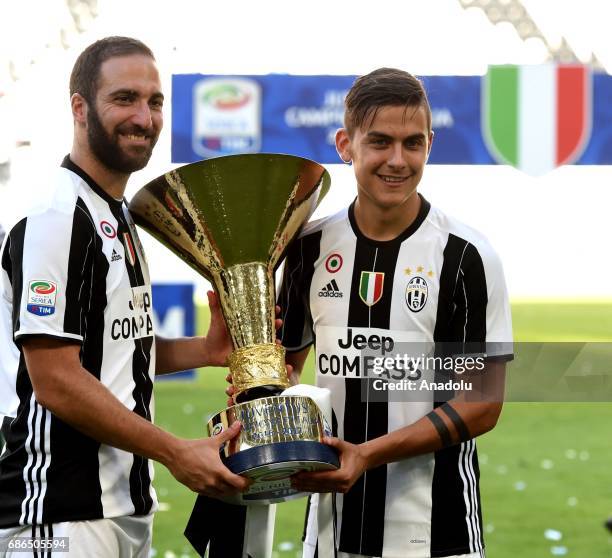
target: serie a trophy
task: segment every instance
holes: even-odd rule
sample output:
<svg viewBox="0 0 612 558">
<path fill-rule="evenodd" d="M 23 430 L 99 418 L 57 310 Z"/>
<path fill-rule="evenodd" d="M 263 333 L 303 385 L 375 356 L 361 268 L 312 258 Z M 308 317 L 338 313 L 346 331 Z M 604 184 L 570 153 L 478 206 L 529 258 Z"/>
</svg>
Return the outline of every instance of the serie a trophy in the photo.
<svg viewBox="0 0 612 558">
<path fill-rule="evenodd" d="M 275 298 L 274 273 L 288 246 L 308 219 L 329 188 L 330 176 L 322 166 L 308 159 L 281 154 L 249 154 L 220 157 L 183 166 L 156 178 L 140 190 L 129 205 L 135 221 L 214 285 L 234 347 L 228 361 L 234 387 L 234 405 L 214 415 L 208 422 L 209 435 L 217 434 L 237 420 L 243 425 L 240 434 L 221 448 L 222 460 L 231 471 L 254 480 L 248 490 L 230 501 L 241 504 L 269 504 L 305 495 L 291 488 L 289 477 L 299 471 L 329 470 L 340 466 L 336 451 L 320 442 L 324 436 L 331 435 L 328 422 L 318 404 L 309 396 L 281 394 L 289 385 L 284 356 L 284 348 L 275 342 Z"/>
</svg>

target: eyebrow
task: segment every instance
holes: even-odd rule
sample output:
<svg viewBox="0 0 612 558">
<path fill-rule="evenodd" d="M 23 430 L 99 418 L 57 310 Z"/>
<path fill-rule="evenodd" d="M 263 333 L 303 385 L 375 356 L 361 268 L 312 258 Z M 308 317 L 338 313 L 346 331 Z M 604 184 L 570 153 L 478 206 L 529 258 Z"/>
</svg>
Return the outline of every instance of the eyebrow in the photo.
<svg viewBox="0 0 612 558">
<path fill-rule="evenodd" d="M 133 89 L 125 88 L 121 88 L 111 92 L 108 96 L 112 97 L 123 94 L 126 94 L 131 96 L 138 97 L 139 95 L 138 91 Z M 159 91 L 152 94 L 151 97 L 153 99 L 159 99 L 164 100 L 164 94 Z"/>
<path fill-rule="evenodd" d="M 369 139 L 386 139 L 391 140 L 394 139 L 390 136 L 381 132 L 374 131 L 370 131 L 365 135 Z M 421 140 L 421 141 L 425 140 L 425 135 L 421 133 L 417 133 L 408 136 L 402 139 L 402 141 L 413 140 Z"/>
</svg>

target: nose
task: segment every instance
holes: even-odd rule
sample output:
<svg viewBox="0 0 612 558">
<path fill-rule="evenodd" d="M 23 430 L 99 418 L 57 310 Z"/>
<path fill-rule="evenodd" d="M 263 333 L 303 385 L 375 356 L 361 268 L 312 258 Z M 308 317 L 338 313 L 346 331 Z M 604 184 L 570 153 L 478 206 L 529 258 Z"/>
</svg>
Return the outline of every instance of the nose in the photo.
<svg viewBox="0 0 612 558">
<path fill-rule="evenodd" d="M 393 144 L 389 154 L 388 165 L 395 168 L 403 168 L 405 165 L 403 146 L 399 142 Z"/>
<path fill-rule="evenodd" d="M 135 111 L 132 117 L 132 123 L 137 125 L 141 128 L 146 130 L 151 128 L 153 123 L 151 108 L 147 102 L 143 100 L 143 101 L 135 105 Z"/>
</svg>

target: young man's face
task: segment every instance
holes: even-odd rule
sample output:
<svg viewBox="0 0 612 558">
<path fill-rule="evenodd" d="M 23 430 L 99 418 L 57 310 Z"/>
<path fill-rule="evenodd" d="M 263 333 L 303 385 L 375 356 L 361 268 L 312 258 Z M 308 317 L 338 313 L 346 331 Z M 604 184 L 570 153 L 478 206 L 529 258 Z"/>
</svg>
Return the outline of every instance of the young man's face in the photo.
<svg viewBox="0 0 612 558">
<path fill-rule="evenodd" d="M 355 129 L 351 137 L 345 129 L 337 132 L 336 141 L 338 152 L 344 161 L 352 161 L 357 182 L 360 203 L 388 209 L 406 204 L 414 194 L 421 179 L 431 146 L 433 134 L 428 128 L 426 108 L 422 106 L 409 107 L 401 106 L 386 106 L 379 109 L 374 119 L 366 121 L 363 127 Z"/>
<path fill-rule="evenodd" d="M 90 149 L 99 161 L 109 169 L 123 173 L 130 173 L 145 167 L 151 157 L 152 151 L 163 125 L 162 107 L 163 103 L 160 79 L 155 63 L 150 57 L 142 55 L 131 55 L 108 59 L 101 65 L 95 101 L 88 107 L 87 120 L 87 133 Z"/>
</svg>

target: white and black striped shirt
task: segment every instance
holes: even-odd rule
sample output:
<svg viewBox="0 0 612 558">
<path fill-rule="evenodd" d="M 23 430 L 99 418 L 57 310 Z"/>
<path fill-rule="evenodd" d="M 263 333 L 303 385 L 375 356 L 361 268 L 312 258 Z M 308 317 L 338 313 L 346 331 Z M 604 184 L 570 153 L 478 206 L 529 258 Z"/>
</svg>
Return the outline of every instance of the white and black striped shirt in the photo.
<svg viewBox="0 0 612 558">
<path fill-rule="evenodd" d="M 6 415 L 1 428 L 7 444 L 0 459 L 0 527 L 149 514 L 157 508 L 156 496 L 151 484 L 153 469 L 148 460 L 100 443 L 74 429 L 36 402 L 20 343 L 28 336 L 49 336 L 81 345 L 80 356 L 82 366 L 103 384 L 128 408 L 148 420 L 153 418 L 152 384 L 155 366 L 150 279 L 143 252 L 125 202 L 113 199 L 67 157 L 51 182 L 48 196 L 10 231 L 1 255 L 0 286 L 0 414 Z"/>
<path fill-rule="evenodd" d="M 363 399 L 364 374 L 350 357 L 356 346 L 348 348 L 350 339 L 361 348 L 370 335 L 378 343 L 386 336 L 405 343 L 461 342 L 480 343 L 512 341 L 510 311 L 501 263 L 481 234 L 451 219 L 422 199 L 421 208 L 416 221 L 394 241 L 376 242 L 362 235 L 355 222 L 353 206 L 333 216 L 308 225 L 288 252 L 279 299 L 284 321 L 281 337 L 286 348 L 292 352 L 316 344 L 316 384 L 331 389 L 337 436 L 355 444 L 362 443 L 415 422 L 433 409 L 435 400 L 404 401 Z M 345 495 L 335 495 L 336 541 L 339 551 L 366 556 L 439 557 L 475 553 L 483 548 L 478 463 L 474 439 L 462 444 L 367 471 Z M 316 495 L 310 510 L 305 538 L 315 545 L 314 512 Z"/>
</svg>

